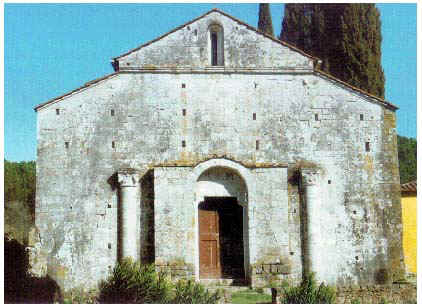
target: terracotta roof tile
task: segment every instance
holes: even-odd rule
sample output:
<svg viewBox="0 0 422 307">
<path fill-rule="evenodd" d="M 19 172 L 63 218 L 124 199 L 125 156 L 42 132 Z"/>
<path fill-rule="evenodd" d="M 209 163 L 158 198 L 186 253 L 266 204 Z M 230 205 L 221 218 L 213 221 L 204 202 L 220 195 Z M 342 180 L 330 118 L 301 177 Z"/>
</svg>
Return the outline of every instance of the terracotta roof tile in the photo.
<svg viewBox="0 0 422 307">
<path fill-rule="evenodd" d="M 411 181 L 413 182 L 409 182 L 401 185 L 401 191 L 404 192 L 417 192 L 417 181 Z"/>
</svg>

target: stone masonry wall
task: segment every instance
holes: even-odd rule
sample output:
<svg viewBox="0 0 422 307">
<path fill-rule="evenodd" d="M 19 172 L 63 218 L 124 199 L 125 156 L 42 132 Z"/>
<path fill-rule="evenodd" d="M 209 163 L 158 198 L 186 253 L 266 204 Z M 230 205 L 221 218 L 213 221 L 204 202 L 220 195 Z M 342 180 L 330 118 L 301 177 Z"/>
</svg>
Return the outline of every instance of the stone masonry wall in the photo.
<svg viewBox="0 0 422 307">
<path fill-rule="evenodd" d="M 287 190 L 287 168 L 269 168 L 267 169 L 255 169 L 256 187 L 255 185 L 256 196 L 253 204 L 253 218 L 252 223 L 255 246 L 255 251 L 254 256 L 251 260 L 253 286 L 264 286 L 285 278 L 296 279 L 298 273 L 300 274 L 302 267 L 301 263 L 294 263 L 291 255 L 298 250 L 292 250 L 290 244 L 290 237 L 295 235 L 289 231 L 289 206 Z"/>
<path fill-rule="evenodd" d="M 196 220 L 193 197 L 194 197 L 193 190 L 190 194 L 186 187 L 191 187 L 189 175 L 192 169 L 185 167 L 171 167 L 167 168 L 159 167 L 154 169 L 155 195 L 154 207 L 155 233 L 155 265 L 163 268 L 170 267 L 171 271 L 179 270 L 187 277 L 192 277 L 194 273 L 194 269 L 195 259 L 192 251 L 195 250 L 196 224 Z"/>
<path fill-rule="evenodd" d="M 283 68 L 292 69 L 313 69 L 313 60 L 291 50 L 291 49 L 252 31 L 243 24 L 234 21 L 230 18 L 217 12 L 213 12 L 202 18 L 171 33 L 157 41 L 118 59 L 120 70 L 131 70 L 141 68 L 153 70 L 167 68 L 189 69 L 210 66 L 210 48 L 208 38 L 210 25 L 219 24 L 224 30 L 224 69 L 234 69 L 243 70 L 253 68 L 263 68 L 271 70 Z"/>
<path fill-rule="evenodd" d="M 339 304 L 417 304 L 417 288 L 416 284 L 408 283 L 395 283 L 388 285 L 380 285 L 358 286 L 336 287 L 335 289 L 336 295 L 334 303 Z M 283 288 L 271 288 L 273 303 L 281 303 L 283 300 Z"/>
<path fill-rule="evenodd" d="M 96 280 L 105 276 L 117 258 L 117 188 L 110 185 L 110 179 L 118 169 L 129 167 L 145 172 L 157 165 L 172 165 L 195 164 L 209 157 L 226 155 L 247 165 L 283 162 L 294 165 L 304 161 L 311 161 L 323 169 L 320 219 L 324 221 L 325 253 L 331 264 L 320 268 L 320 276 L 332 283 L 372 282 L 375 273 L 370 273 L 372 268 L 387 262 L 390 254 L 387 233 L 383 232 L 379 213 L 373 203 L 383 199 L 387 187 L 383 182 L 383 174 L 390 169 L 382 164 L 383 159 L 382 124 L 383 108 L 343 89 L 328 81 L 312 75 L 288 75 L 162 74 L 119 74 L 77 95 L 68 98 L 53 106 L 38 111 L 38 155 L 37 182 L 38 186 L 36 222 L 45 248 L 49 251 L 52 274 L 69 286 L 73 284 L 72 278 L 82 278 L 77 282 Z M 104 256 L 93 259 L 88 251 L 93 250 Z M 365 142 L 370 139 L 371 152 L 365 153 Z M 361 122 L 360 113 L 366 119 Z"/>
<path fill-rule="evenodd" d="M 386 286 L 384 285 L 379 285 L 356 287 L 349 287 L 337 288 L 336 297 L 336 303 L 341 304 L 359 303 L 362 304 L 403 304 L 417 304 L 417 289 L 416 284 L 401 284 L 399 283 Z"/>
</svg>

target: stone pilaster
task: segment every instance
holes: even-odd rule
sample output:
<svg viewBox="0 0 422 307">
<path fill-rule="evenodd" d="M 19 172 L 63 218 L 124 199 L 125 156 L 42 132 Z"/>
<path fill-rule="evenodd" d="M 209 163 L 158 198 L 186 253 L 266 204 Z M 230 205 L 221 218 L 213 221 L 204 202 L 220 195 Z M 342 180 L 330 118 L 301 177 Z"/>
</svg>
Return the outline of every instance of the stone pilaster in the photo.
<svg viewBox="0 0 422 307">
<path fill-rule="evenodd" d="M 320 252 L 321 254 L 319 243 L 322 239 L 320 231 L 320 222 L 321 198 L 321 187 L 320 189 L 321 176 L 319 171 L 314 169 L 302 169 L 302 183 L 304 187 L 306 207 L 306 235 L 305 239 L 307 266 L 308 273 L 313 272 L 318 276 L 318 271 L 320 259 Z"/>
<path fill-rule="evenodd" d="M 139 236 L 138 227 L 138 220 L 140 207 L 139 202 L 140 187 L 139 183 L 140 179 L 140 175 L 133 170 L 123 170 L 118 172 L 118 180 L 120 187 L 120 207 L 121 216 L 120 223 L 121 235 L 120 239 L 121 253 L 121 258 L 130 257 L 135 260 L 139 260 L 139 250 L 137 247 L 137 236 Z"/>
</svg>

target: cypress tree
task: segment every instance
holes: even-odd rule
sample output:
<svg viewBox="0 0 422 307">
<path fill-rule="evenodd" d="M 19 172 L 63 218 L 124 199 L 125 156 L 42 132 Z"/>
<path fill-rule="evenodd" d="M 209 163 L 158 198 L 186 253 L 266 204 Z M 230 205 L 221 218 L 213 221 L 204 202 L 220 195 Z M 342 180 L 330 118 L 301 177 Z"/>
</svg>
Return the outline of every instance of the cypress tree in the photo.
<svg viewBox="0 0 422 307">
<path fill-rule="evenodd" d="M 398 155 L 399 163 L 400 180 L 401 184 L 406 183 L 410 181 L 417 180 L 417 141 L 415 138 L 411 138 L 403 137 L 398 135 L 397 138 Z"/>
<path fill-rule="evenodd" d="M 384 97 L 384 73 L 381 66 L 381 30 L 380 15 L 374 4 L 365 4 L 361 3 L 353 4 L 286 4 L 280 39 L 285 41 L 314 56 L 321 58 L 323 62 L 321 69 L 350 84 L 382 98 Z"/>
<path fill-rule="evenodd" d="M 273 36 L 274 36 L 272 22 L 270 11 L 269 3 L 261 3 L 259 6 L 259 14 L 258 29 L 268 35 Z"/>
</svg>

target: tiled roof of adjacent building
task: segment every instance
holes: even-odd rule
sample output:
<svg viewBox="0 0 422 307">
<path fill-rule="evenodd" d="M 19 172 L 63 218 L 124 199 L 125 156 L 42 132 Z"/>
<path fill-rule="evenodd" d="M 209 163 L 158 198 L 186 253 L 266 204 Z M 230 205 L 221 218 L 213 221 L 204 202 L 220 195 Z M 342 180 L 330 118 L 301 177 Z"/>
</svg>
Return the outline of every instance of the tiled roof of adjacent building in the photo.
<svg viewBox="0 0 422 307">
<path fill-rule="evenodd" d="M 401 191 L 404 192 L 416 192 L 417 190 L 417 181 L 415 180 L 401 185 Z"/>
</svg>

